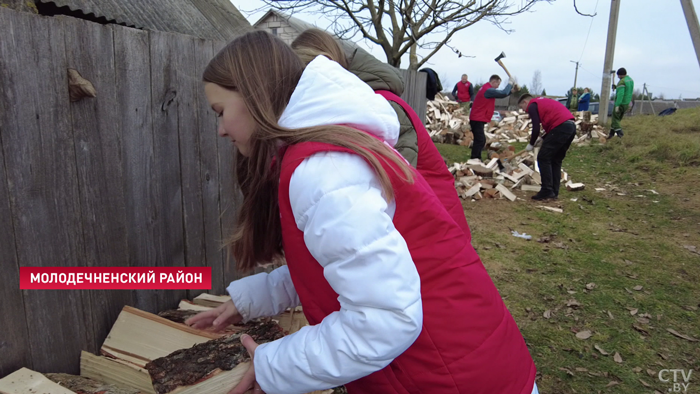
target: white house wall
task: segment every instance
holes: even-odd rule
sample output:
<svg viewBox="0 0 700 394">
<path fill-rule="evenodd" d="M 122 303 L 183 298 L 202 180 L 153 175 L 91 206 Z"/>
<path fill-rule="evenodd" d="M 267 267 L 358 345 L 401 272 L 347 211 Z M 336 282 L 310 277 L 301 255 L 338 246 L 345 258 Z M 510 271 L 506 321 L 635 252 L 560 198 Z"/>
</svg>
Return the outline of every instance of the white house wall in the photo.
<svg viewBox="0 0 700 394">
<path fill-rule="evenodd" d="M 267 31 L 272 34 L 273 33 L 272 29 L 275 28 L 277 29 L 277 36 L 283 40 L 286 44 L 291 44 L 298 35 L 297 31 L 284 19 L 276 15 L 272 14 L 259 23 L 256 28 L 258 29 Z"/>
</svg>

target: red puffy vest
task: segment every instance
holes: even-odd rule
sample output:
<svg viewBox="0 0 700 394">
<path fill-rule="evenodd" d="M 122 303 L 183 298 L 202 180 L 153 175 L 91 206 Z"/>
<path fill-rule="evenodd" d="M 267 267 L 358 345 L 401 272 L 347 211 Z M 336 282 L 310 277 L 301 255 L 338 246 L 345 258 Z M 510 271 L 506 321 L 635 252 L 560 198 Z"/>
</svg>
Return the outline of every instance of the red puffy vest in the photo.
<svg viewBox="0 0 700 394">
<path fill-rule="evenodd" d="M 568 120 L 574 120 L 575 118 L 571 112 L 562 104 L 555 100 L 543 97 L 532 98 L 528 106 L 528 110 L 530 105 L 536 102 L 540 121 L 546 134 L 547 133 L 556 127 Z"/>
<path fill-rule="evenodd" d="M 493 116 L 495 108 L 495 99 L 485 98 L 484 94 L 486 90 L 492 88 L 491 83 L 485 83 L 477 93 L 472 105 L 470 116 L 470 121 L 477 121 L 486 123 L 490 122 Z"/>
<path fill-rule="evenodd" d="M 394 172 L 396 164 L 380 160 L 390 177 L 395 195 L 396 208 L 393 223 L 405 240 L 420 276 L 423 311 L 423 329 L 418 338 L 408 349 L 385 368 L 346 385 L 350 394 L 408 394 L 413 393 L 472 394 L 530 394 L 534 384 L 536 369 L 517 326 L 476 253 L 460 228 L 450 216 L 422 176 L 414 170 L 415 183 L 405 183 Z M 292 173 L 304 159 L 316 153 L 328 151 L 352 152 L 345 148 L 322 143 L 308 142 L 289 146 L 282 157 L 279 191 L 279 204 L 285 255 L 292 280 L 308 320 L 313 325 L 318 324 L 329 314 L 340 309 L 338 297 L 324 277 L 323 269 L 306 248 L 302 231 L 297 228 L 290 203 L 289 189 Z"/>
<path fill-rule="evenodd" d="M 399 96 L 389 91 L 379 90 L 374 92 L 380 94 L 389 101 L 395 102 L 401 106 L 409 117 L 417 135 L 418 155 L 416 168 L 426 181 L 450 215 L 464 232 L 470 242 L 471 236 L 470 229 L 465 217 L 464 210 L 459 197 L 456 192 L 454 178 L 448 169 L 441 155 L 435 146 L 421 120 L 412 108 L 403 100 Z"/>
<path fill-rule="evenodd" d="M 468 80 L 466 84 L 461 81 L 460 80 L 457 84 L 457 88 L 458 92 L 457 97 L 460 102 L 469 102 L 471 98 L 470 94 L 469 93 L 469 88 L 471 84 Z"/>
</svg>

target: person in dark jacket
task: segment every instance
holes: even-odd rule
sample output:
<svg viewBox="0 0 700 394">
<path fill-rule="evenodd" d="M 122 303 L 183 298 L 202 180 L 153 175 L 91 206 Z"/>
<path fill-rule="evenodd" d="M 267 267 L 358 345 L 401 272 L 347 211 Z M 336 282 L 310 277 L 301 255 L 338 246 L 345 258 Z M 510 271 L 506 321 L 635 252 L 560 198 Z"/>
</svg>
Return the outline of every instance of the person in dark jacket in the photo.
<svg viewBox="0 0 700 394">
<path fill-rule="evenodd" d="M 573 115 L 566 107 L 556 100 L 542 97 L 534 98 L 530 94 L 525 94 L 519 99 L 518 104 L 521 109 L 527 112 L 531 120 L 533 129 L 530 142 L 525 149 L 532 152 L 540 135 L 540 122 L 544 130 L 542 137 L 542 146 L 537 158 L 542 183 L 541 190 L 531 198 L 535 200 L 558 199 L 561 180 L 561 166 L 568 150 L 576 135 L 576 128 Z"/>
<path fill-rule="evenodd" d="M 453 89 L 452 94 L 455 99 L 460 105 L 463 110 L 463 114 L 469 115 L 469 110 L 473 101 L 474 96 L 473 87 L 472 83 L 468 81 L 468 78 L 467 74 L 463 74 L 460 81 L 456 83 Z"/>
<path fill-rule="evenodd" d="M 511 78 L 507 85 L 501 90 L 497 90 L 501 82 L 501 78 L 497 75 L 492 75 L 487 83 L 483 85 L 474 98 L 470 116 L 470 124 L 471 130 L 474 136 L 474 140 L 472 145 L 471 158 L 482 160 L 482 151 L 485 145 L 486 141 L 484 130 L 486 123 L 490 122 L 493 116 L 495 108 L 495 99 L 507 97 L 510 93 L 515 82 Z"/>
<path fill-rule="evenodd" d="M 589 109 L 589 105 L 591 97 L 590 92 L 588 88 L 584 88 L 584 92 L 581 96 L 578 101 L 578 111 L 588 111 Z"/>
</svg>

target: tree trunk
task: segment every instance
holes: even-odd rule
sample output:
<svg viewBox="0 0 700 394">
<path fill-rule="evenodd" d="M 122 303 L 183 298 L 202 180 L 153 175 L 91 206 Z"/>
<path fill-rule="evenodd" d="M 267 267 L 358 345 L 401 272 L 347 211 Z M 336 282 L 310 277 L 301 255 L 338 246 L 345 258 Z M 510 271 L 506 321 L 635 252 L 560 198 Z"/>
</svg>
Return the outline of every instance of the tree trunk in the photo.
<svg viewBox="0 0 700 394">
<path fill-rule="evenodd" d="M 387 63 L 397 68 L 400 68 L 401 59 L 400 58 L 396 59 L 392 49 L 385 49 L 385 54 L 387 59 Z"/>
<path fill-rule="evenodd" d="M 409 66 L 409 70 L 412 70 L 417 71 L 418 66 L 417 49 L 417 43 L 413 43 L 411 46 L 410 51 L 409 62 L 410 60 Z"/>
</svg>

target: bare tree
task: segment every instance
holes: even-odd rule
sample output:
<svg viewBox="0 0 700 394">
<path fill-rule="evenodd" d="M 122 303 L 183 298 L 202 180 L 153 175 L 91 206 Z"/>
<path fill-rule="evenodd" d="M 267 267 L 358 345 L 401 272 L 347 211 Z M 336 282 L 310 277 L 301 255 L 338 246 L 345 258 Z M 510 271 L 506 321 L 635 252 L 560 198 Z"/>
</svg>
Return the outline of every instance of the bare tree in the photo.
<svg viewBox="0 0 700 394">
<path fill-rule="evenodd" d="M 408 52 L 410 61 L 409 69 L 417 70 L 442 48 L 446 46 L 456 53 L 458 57 L 466 56 L 449 44 L 450 40 L 455 33 L 483 20 L 491 22 L 506 32 L 512 31 L 504 27 L 509 17 L 528 11 L 538 2 L 550 2 L 554 0 L 352 0 L 295 0 L 283 2 L 278 0 L 263 0 L 267 6 L 290 12 L 307 11 L 323 15 L 332 21 L 331 28 L 338 37 L 345 39 L 353 39 L 358 35 L 383 48 L 388 63 L 399 68 L 402 56 Z M 419 60 L 417 52 L 418 47 L 430 51 Z"/>
<path fill-rule="evenodd" d="M 535 70 L 532 80 L 530 89 L 530 93 L 534 95 L 540 95 L 542 91 L 541 71 L 539 70 Z"/>
</svg>

